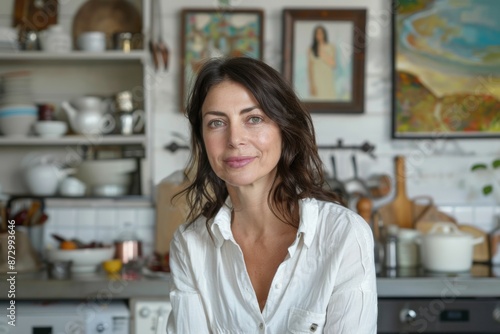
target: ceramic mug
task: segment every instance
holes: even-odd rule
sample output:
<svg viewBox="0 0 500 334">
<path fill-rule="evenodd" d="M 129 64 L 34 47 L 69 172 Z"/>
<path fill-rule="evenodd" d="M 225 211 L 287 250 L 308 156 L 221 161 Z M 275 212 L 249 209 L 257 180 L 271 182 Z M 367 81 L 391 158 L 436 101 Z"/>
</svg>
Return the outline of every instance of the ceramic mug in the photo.
<svg viewBox="0 0 500 334">
<path fill-rule="evenodd" d="M 104 32 L 96 31 L 89 32 L 84 32 L 79 35 L 77 41 L 78 48 L 83 51 L 94 52 L 101 52 L 106 50 L 106 36 Z"/>
</svg>

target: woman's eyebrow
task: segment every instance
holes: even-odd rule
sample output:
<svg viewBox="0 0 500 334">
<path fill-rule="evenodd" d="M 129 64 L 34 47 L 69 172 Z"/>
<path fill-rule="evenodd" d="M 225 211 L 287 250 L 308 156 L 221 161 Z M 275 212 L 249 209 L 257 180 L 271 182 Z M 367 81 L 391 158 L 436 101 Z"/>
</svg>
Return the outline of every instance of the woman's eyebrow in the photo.
<svg viewBox="0 0 500 334">
<path fill-rule="evenodd" d="M 226 116 L 226 113 L 219 111 L 215 111 L 208 111 L 203 114 L 202 118 L 209 115 L 218 116 Z M 259 108 L 259 107 L 255 105 L 243 109 L 240 111 L 240 115 L 241 114 L 247 113 Z"/>
</svg>

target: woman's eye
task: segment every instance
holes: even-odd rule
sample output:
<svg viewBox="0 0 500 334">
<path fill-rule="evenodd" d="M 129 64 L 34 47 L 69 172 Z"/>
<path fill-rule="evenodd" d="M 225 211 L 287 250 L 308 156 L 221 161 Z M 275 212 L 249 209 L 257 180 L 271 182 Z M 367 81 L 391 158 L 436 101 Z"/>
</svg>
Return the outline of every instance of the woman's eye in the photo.
<svg viewBox="0 0 500 334">
<path fill-rule="evenodd" d="M 255 117 L 250 117 L 249 122 L 253 124 L 257 124 L 262 122 L 264 120 L 260 117 L 254 116 Z"/>
<path fill-rule="evenodd" d="M 222 126 L 223 126 L 224 123 L 220 120 L 213 120 L 208 123 L 208 126 L 212 128 L 216 128 Z"/>
</svg>

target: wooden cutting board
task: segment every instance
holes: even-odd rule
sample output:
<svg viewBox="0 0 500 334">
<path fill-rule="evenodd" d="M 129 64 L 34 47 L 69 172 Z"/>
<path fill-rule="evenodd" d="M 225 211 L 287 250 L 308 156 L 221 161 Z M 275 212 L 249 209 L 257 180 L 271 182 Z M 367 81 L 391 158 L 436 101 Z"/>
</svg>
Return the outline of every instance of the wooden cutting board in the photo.
<svg viewBox="0 0 500 334">
<path fill-rule="evenodd" d="M 414 217 L 412 201 L 407 197 L 406 188 L 405 163 L 405 158 L 402 156 L 395 156 L 395 164 L 396 194 L 393 201 L 381 207 L 379 211 L 384 220 L 384 224 L 393 224 L 403 228 L 414 228 L 413 223 Z"/>
<path fill-rule="evenodd" d="M 470 225 L 458 225 L 459 229 L 464 232 L 473 235 L 474 239 L 480 237 L 484 238 L 482 242 L 474 246 L 473 261 L 481 263 L 488 263 L 490 260 L 490 248 L 488 234 L 480 229 Z"/>
<path fill-rule="evenodd" d="M 78 37 L 82 32 L 97 31 L 106 33 L 107 45 L 108 49 L 112 47 L 112 37 L 114 33 L 121 32 L 142 33 L 142 20 L 140 12 L 133 4 L 126 0 L 87 0 L 78 10 L 73 19 L 73 37 L 75 45 Z"/>
</svg>

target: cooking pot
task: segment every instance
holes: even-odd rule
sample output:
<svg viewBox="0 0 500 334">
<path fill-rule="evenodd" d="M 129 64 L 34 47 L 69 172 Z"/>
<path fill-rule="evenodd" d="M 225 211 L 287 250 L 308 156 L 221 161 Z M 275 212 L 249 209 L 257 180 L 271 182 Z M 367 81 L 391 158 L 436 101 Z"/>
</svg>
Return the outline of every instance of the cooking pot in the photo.
<svg viewBox="0 0 500 334">
<path fill-rule="evenodd" d="M 473 260 L 473 252 L 474 246 L 482 242 L 484 237 L 475 238 L 470 234 L 460 231 L 455 224 L 446 222 L 436 222 L 429 232 L 425 235 L 416 238 L 416 241 L 420 246 L 421 261 L 424 268 L 430 271 L 445 272 L 458 272 L 470 270 Z"/>
</svg>

